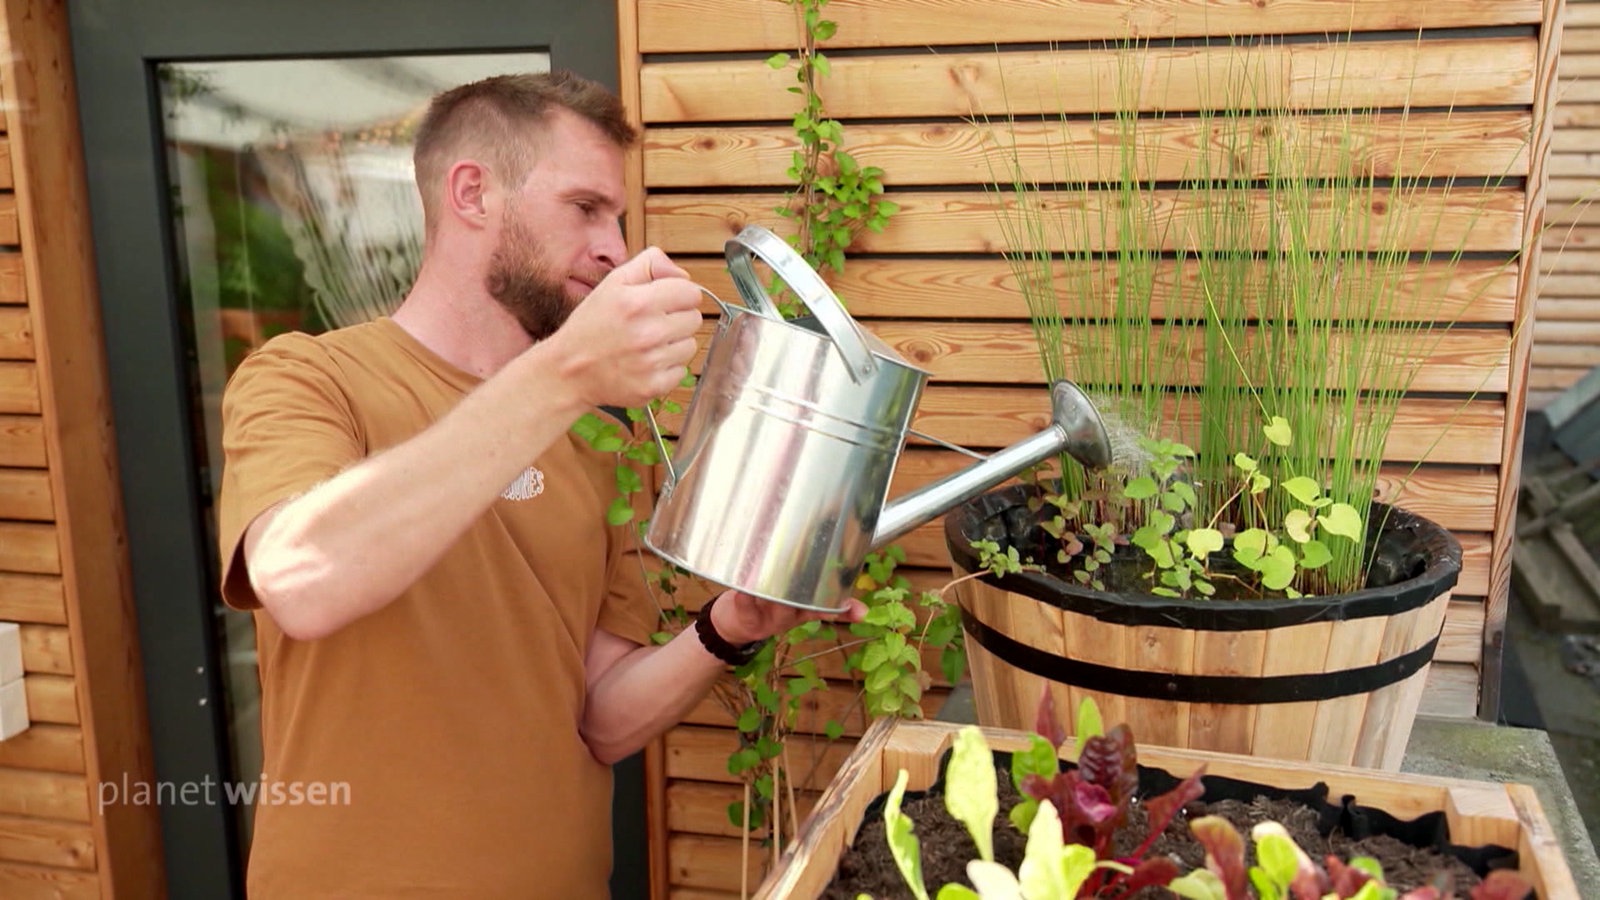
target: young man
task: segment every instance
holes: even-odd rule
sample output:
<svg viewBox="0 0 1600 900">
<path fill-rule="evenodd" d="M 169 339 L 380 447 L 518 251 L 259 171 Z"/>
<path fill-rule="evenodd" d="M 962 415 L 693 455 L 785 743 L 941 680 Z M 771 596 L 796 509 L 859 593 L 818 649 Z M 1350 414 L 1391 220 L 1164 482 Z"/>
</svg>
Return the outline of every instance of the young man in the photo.
<svg viewBox="0 0 1600 900">
<path fill-rule="evenodd" d="M 427 228 L 425 257 L 413 288 L 393 317 L 315 337 L 293 334 L 275 339 L 241 365 L 224 396 L 224 483 L 219 507 L 224 597 L 235 608 L 255 610 L 260 655 L 265 779 L 282 785 L 348 785 L 345 804 L 259 804 L 248 877 L 251 897 L 603 897 L 610 869 L 610 764 L 634 752 L 681 717 L 727 666 L 724 658 L 809 616 L 734 592 L 720 594 L 703 615 L 712 628 L 649 648 L 658 613 L 644 586 L 635 537 L 605 523 L 616 457 L 595 452 L 568 432 L 577 417 L 601 405 L 638 406 L 675 388 L 695 350 L 700 290 L 657 248 L 628 259 L 617 222 L 624 208 L 623 153 L 635 136 L 613 94 L 569 74 L 497 77 L 436 97 L 417 134 L 415 160 Z"/>
</svg>

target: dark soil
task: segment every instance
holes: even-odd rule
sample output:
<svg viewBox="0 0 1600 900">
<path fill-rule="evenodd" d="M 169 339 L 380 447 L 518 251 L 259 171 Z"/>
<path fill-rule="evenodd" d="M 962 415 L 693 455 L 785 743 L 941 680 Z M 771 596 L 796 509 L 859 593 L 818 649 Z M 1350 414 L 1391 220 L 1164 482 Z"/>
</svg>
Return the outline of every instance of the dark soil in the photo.
<svg viewBox="0 0 1600 900">
<path fill-rule="evenodd" d="M 1251 863 L 1250 829 L 1258 822 L 1279 821 L 1310 857 L 1319 862 L 1330 853 L 1343 859 L 1367 855 L 1380 861 L 1390 886 L 1405 890 L 1425 885 L 1441 870 L 1450 871 L 1456 890 L 1463 892 L 1481 880 L 1473 870 L 1455 857 L 1412 846 L 1386 834 L 1355 840 L 1337 831 L 1325 836 L 1318 829 L 1318 813 L 1299 801 L 1261 796 L 1250 802 L 1226 800 L 1193 803 L 1172 821 L 1148 854 L 1175 856 L 1184 872 L 1204 865 L 1205 851 L 1189 832 L 1188 819 L 1213 814 L 1231 821 L 1244 837 Z M 931 896 L 945 883 L 955 882 L 970 886 L 965 873 L 966 862 L 977 857 L 976 848 L 964 826 L 945 811 L 943 795 L 935 790 L 904 800 L 903 811 L 913 820 L 920 845 L 924 879 Z M 890 854 L 879 804 L 873 806 L 850 848 L 841 859 L 835 879 L 822 896 L 827 900 L 854 900 L 863 892 L 878 900 L 912 898 Z M 994 827 L 995 860 L 1016 872 L 1022 860 L 1027 839 L 1009 823 L 1007 812 L 1020 801 L 1007 768 L 997 770 L 1001 806 Z M 1117 835 L 1113 846 L 1119 857 L 1133 853 L 1150 831 L 1141 806 L 1134 805 L 1127 824 Z M 1135 896 L 1139 898 L 1168 898 L 1176 896 L 1162 888 L 1149 888 Z"/>
</svg>

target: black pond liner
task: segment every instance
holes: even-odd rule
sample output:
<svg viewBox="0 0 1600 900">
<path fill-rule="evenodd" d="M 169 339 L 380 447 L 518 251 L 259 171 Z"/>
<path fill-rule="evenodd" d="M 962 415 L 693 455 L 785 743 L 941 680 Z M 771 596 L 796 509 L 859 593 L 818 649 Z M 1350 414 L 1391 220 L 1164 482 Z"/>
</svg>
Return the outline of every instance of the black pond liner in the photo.
<svg viewBox="0 0 1600 900">
<path fill-rule="evenodd" d="M 1349 593 L 1288 598 L 1235 600 L 1162 597 L 1143 592 L 1102 591 L 1053 575 L 1031 571 L 998 576 L 986 572 L 981 579 L 995 587 L 1110 624 L 1208 631 L 1262 631 L 1318 622 L 1393 616 L 1428 604 L 1455 585 L 1461 569 L 1461 545 L 1449 531 L 1421 516 L 1376 502 L 1368 512 L 1370 553 L 1368 587 Z M 1124 696 L 1187 702 L 1254 704 L 1314 701 L 1375 691 L 1407 678 L 1432 661 L 1439 634 L 1419 647 L 1377 664 L 1334 672 L 1264 677 L 1178 674 L 1132 670 L 1068 658 L 1038 650 L 989 625 L 963 609 L 963 623 L 971 639 L 1008 664 L 1052 681 Z M 1027 503 L 1039 490 L 1027 484 L 988 492 L 956 508 L 945 519 L 946 544 L 954 561 L 968 572 L 981 569 L 972 541 L 991 540 L 1027 556 L 1033 547 L 1043 551 L 1047 539 Z"/>
<path fill-rule="evenodd" d="M 1318 829 L 1325 838 L 1336 830 L 1356 840 L 1385 835 L 1412 847 L 1455 857 L 1482 878 L 1495 869 L 1517 869 L 1520 863 L 1516 850 L 1493 844 L 1469 846 L 1450 844 L 1448 822 L 1444 812 L 1431 812 L 1407 821 L 1378 808 L 1360 805 L 1354 795 L 1346 795 L 1331 803 L 1328 784 L 1319 781 L 1309 788 L 1289 789 L 1210 774 L 1202 776 L 1202 802 L 1212 803 L 1224 800 L 1235 800 L 1248 803 L 1259 797 L 1296 802 L 1318 813 Z M 1136 796 L 1141 799 L 1159 796 L 1177 787 L 1183 780 L 1162 769 L 1138 765 L 1139 788 Z M 906 791 L 904 801 L 942 793 L 951 752 L 947 749 L 940 758 L 938 777 L 931 788 L 921 791 Z M 885 791 L 867 805 L 861 823 L 881 819 L 888 795 Z M 993 751 L 1000 778 L 1011 769 L 1011 753 Z M 1075 770 L 1076 764 L 1062 761 L 1061 771 Z"/>
</svg>

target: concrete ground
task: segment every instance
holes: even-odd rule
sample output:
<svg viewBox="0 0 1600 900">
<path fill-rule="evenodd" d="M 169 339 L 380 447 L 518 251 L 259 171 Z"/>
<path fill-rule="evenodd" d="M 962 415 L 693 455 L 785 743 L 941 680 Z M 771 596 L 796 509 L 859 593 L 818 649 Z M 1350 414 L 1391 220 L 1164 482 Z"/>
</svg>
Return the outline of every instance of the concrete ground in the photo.
<svg viewBox="0 0 1600 900">
<path fill-rule="evenodd" d="M 1528 614 L 1522 603 L 1513 595 L 1508 611 L 1507 630 L 1508 656 L 1502 696 L 1502 719 L 1509 725 L 1544 730 L 1554 750 L 1592 848 L 1600 845 L 1600 677 L 1574 672 L 1567 664 L 1574 661 L 1570 645 L 1563 660 L 1563 641 L 1567 636 L 1542 630 Z M 1591 881 L 1579 881 L 1600 893 L 1600 873 Z"/>
</svg>

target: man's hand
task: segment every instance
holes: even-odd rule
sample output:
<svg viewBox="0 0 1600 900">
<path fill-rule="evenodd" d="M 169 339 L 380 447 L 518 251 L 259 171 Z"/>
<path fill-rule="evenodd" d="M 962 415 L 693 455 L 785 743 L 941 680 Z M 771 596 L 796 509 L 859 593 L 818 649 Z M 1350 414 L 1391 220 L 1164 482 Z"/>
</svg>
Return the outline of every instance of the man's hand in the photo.
<svg viewBox="0 0 1600 900">
<path fill-rule="evenodd" d="M 570 381 L 586 406 L 614 405 L 636 408 L 679 387 L 696 349 L 695 336 L 703 321 L 699 311 L 701 291 L 661 250 L 651 247 L 609 273 L 575 309 L 565 324 L 547 341 L 559 354 L 561 374 Z"/>
<path fill-rule="evenodd" d="M 866 614 L 867 606 L 852 596 L 838 612 L 822 612 L 801 609 L 765 600 L 734 590 L 729 590 L 719 597 L 711 609 L 712 623 L 717 633 L 730 643 L 743 644 L 782 634 L 803 623 L 816 620 L 828 620 L 844 622 L 859 622 Z"/>
</svg>

